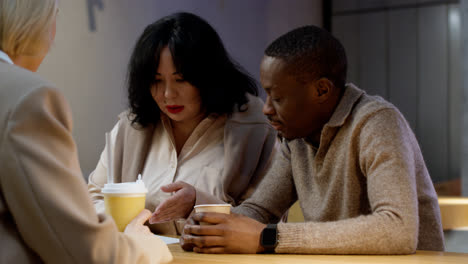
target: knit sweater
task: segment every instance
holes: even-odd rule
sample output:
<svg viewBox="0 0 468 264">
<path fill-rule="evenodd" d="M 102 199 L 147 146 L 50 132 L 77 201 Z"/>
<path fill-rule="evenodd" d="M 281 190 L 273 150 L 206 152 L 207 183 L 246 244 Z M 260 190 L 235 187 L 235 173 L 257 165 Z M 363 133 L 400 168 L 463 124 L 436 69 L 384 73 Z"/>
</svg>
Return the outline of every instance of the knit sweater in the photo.
<svg viewBox="0 0 468 264">
<path fill-rule="evenodd" d="M 274 160 L 272 167 L 252 196 L 233 211 L 248 216 L 264 223 L 275 222 L 298 198 L 306 223 L 278 223 L 278 244 L 275 251 L 279 253 L 336 254 L 410 254 L 418 250 L 444 250 L 444 242 L 437 197 L 415 136 L 401 113 L 392 105 L 380 97 L 370 96 L 350 83 L 346 89 L 330 120 L 323 128 L 318 149 L 304 139 L 283 140 L 281 150 Z"/>
</svg>

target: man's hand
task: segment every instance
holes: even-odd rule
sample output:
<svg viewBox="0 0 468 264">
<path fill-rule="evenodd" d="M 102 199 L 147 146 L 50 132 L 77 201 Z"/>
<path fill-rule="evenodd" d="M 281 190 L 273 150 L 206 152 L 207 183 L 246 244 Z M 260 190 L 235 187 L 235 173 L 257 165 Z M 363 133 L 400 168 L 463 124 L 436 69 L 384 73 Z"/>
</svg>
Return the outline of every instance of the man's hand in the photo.
<svg viewBox="0 0 468 264">
<path fill-rule="evenodd" d="M 148 220 L 151 215 L 150 211 L 146 209 L 144 209 L 126 226 L 124 233 L 127 234 L 138 234 L 149 235 L 153 235 L 148 226 L 144 225 L 144 223 Z"/>
<path fill-rule="evenodd" d="M 192 216 L 184 227 L 184 232 L 181 237 L 181 245 L 185 250 L 189 250 L 192 246 L 194 252 L 203 253 L 255 253 L 262 252 L 263 248 L 260 245 L 260 234 L 266 225 L 245 216 L 234 214 L 208 213 L 197 213 Z M 212 223 L 212 225 L 194 225 L 192 221 Z"/>
<path fill-rule="evenodd" d="M 150 225 L 151 224 L 170 221 L 175 220 L 181 218 L 187 218 L 194 206 L 196 197 L 196 189 L 191 185 L 182 181 L 179 181 L 174 183 L 166 185 L 161 187 L 161 190 L 165 192 L 175 192 L 175 194 L 171 197 L 162 202 L 155 210 L 149 221 Z"/>
<path fill-rule="evenodd" d="M 182 231 L 182 233 L 179 240 L 180 245 L 183 250 L 188 251 L 193 251 L 194 244 L 190 243 L 189 242 L 184 240 L 185 234 L 185 227 Z M 194 225 L 198 224 L 193 219 L 193 217 L 190 217 L 186 220 L 184 228 L 187 224 L 188 225 Z"/>
</svg>

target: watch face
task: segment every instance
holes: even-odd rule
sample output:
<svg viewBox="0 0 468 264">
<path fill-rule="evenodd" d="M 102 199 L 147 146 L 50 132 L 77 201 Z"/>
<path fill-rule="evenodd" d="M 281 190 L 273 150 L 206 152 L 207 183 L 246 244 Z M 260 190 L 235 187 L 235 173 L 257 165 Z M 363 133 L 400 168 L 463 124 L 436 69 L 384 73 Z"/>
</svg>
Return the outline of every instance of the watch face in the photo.
<svg viewBox="0 0 468 264">
<path fill-rule="evenodd" d="M 272 247 L 276 246 L 277 242 L 277 231 L 276 226 L 272 226 L 274 227 L 267 226 L 263 231 L 262 233 L 262 237 L 261 242 L 263 247 L 268 246 Z"/>
</svg>

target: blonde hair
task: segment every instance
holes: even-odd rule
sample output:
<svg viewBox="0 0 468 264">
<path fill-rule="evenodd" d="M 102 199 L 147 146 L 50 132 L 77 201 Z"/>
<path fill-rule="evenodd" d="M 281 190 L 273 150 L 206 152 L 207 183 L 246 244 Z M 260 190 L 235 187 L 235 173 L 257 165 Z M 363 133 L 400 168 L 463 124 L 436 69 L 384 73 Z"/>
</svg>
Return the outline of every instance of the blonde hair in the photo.
<svg viewBox="0 0 468 264">
<path fill-rule="evenodd" d="M 47 51 L 52 43 L 51 30 L 54 19 L 56 14 L 57 6 L 56 0 L 0 0 L 0 50 L 14 57 L 18 55 L 28 55 L 33 56 Z"/>
</svg>

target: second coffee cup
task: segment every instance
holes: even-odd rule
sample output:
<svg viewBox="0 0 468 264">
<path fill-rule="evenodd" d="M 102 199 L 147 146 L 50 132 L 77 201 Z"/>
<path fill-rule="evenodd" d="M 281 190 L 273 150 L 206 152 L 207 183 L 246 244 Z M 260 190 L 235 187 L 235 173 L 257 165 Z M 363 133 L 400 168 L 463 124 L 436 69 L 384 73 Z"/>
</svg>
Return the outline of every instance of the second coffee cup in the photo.
<svg viewBox="0 0 468 264">
<path fill-rule="evenodd" d="M 195 213 L 208 212 L 222 213 L 226 214 L 230 214 L 231 206 L 230 204 L 202 204 L 194 206 L 195 212 Z M 200 222 L 200 225 L 209 225 L 209 223 L 204 222 Z"/>
</svg>

